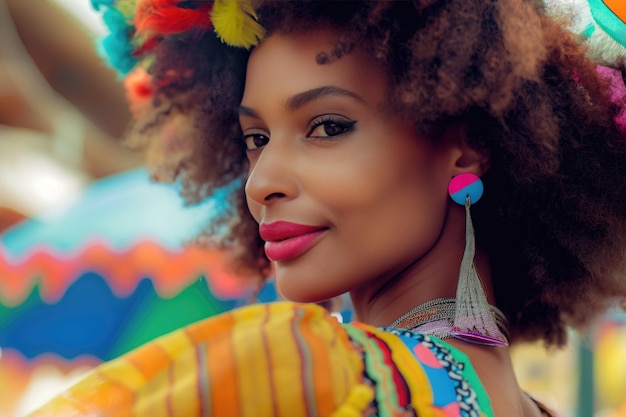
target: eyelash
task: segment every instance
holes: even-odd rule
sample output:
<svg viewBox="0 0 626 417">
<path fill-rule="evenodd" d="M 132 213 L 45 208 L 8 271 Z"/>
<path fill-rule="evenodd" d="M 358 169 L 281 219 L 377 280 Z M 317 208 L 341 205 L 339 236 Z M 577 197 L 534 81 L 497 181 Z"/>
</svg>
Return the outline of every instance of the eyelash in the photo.
<svg viewBox="0 0 626 417">
<path fill-rule="evenodd" d="M 336 137 L 349 133 L 357 122 L 342 116 L 333 114 L 326 114 L 314 118 L 309 124 L 309 129 L 305 137 L 315 140 L 331 140 Z M 268 136 L 262 133 L 252 133 L 242 135 L 241 139 L 248 151 L 252 151 L 262 147 L 270 140 Z M 320 126 L 328 126 L 333 125 L 341 130 L 339 133 L 314 136 L 312 135 Z M 261 145 L 258 145 L 253 142 L 251 147 L 249 143 L 250 140 L 254 141 L 257 138 L 263 138 L 265 143 Z"/>
<path fill-rule="evenodd" d="M 269 138 L 265 135 L 261 133 L 254 133 L 250 134 L 245 134 L 240 137 L 247 151 L 252 151 L 262 147 L 269 141 Z M 248 142 L 250 140 L 254 141 L 255 138 L 260 138 L 260 137 L 264 138 L 268 138 L 267 139 L 263 145 L 258 145 L 254 144 L 254 147 L 251 147 Z"/>
<path fill-rule="evenodd" d="M 311 121 L 309 130 L 306 136 L 313 139 L 328 140 L 328 138 L 333 138 L 350 132 L 354 127 L 357 122 L 341 116 L 333 114 L 325 114 L 327 115 L 322 115 L 316 118 Z M 342 131 L 338 133 L 325 136 L 312 136 L 312 133 L 318 128 L 322 126 L 327 126 L 332 124 L 342 130 Z"/>
</svg>

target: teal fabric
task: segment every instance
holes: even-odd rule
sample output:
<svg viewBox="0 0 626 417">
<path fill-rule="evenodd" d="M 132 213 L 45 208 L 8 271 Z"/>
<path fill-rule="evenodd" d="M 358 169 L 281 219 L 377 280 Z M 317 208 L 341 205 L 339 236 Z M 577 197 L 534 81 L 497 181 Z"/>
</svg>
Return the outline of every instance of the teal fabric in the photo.
<svg viewBox="0 0 626 417">
<path fill-rule="evenodd" d="M 626 47 L 626 22 L 624 22 L 610 10 L 602 0 L 588 0 L 592 16 L 599 27 L 603 29 L 608 35 L 623 46 Z"/>
</svg>

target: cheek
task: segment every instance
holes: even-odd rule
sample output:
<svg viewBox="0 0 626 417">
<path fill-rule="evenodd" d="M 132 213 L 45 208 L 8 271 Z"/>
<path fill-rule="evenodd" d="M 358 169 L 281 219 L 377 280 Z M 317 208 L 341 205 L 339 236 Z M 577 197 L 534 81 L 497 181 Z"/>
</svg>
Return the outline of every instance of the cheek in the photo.
<svg viewBox="0 0 626 417">
<path fill-rule="evenodd" d="M 366 252 L 364 258 L 379 251 L 388 255 L 401 258 L 413 256 L 428 249 L 437 239 L 442 229 L 448 202 L 447 187 L 448 179 L 443 172 L 437 171 L 438 167 L 436 160 L 427 158 L 404 158 L 396 154 L 391 165 L 380 165 L 376 168 L 369 163 L 369 168 L 360 170 L 360 175 L 345 176 L 341 179 L 328 179 L 327 193 L 332 192 L 334 209 L 343 226 L 339 228 L 343 240 L 351 240 L 355 248 L 359 247 Z"/>
<path fill-rule="evenodd" d="M 337 161 L 327 161 L 323 165 L 319 164 L 309 172 L 311 174 L 304 188 L 308 191 L 314 191 L 316 199 L 324 201 L 340 210 L 353 211 L 357 212 L 362 211 L 392 210 L 402 215 L 417 211 L 426 211 L 433 199 L 441 202 L 447 200 L 447 185 L 449 180 L 442 171 L 435 155 L 428 154 L 416 156 L 415 148 L 408 146 L 399 148 L 392 152 L 363 153 L 358 157 L 349 154 Z"/>
<path fill-rule="evenodd" d="M 366 200 L 355 200 L 355 204 L 346 210 L 346 225 L 350 225 L 349 230 L 345 230 L 346 234 L 351 233 L 359 234 L 363 240 L 355 243 L 376 250 L 377 246 L 384 251 L 405 251 L 414 252 L 430 246 L 440 233 L 445 215 L 447 202 L 447 190 L 441 190 L 435 182 L 409 181 L 405 178 L 403 182 L 391 182 L 385 187 L 381 187 L 378 193 L 373 194 Z"/>
</svg>

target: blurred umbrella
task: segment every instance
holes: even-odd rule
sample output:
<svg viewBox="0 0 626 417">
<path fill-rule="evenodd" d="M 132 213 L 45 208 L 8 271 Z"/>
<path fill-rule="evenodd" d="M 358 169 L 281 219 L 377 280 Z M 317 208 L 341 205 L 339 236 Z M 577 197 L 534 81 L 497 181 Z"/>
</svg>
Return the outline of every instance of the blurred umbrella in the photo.
<svg viewBox="0 0 626 417">
<path fill-rule="evenodd" d="M 153 338 L 195 321 L 232 308 L 247 292 L 236 278 L 225 273 L 224 260 L 220 253 L 196 247 L 183 247 L 183 242 L 194 237 L 210 218 L 225 208 L 224 197 L 229 189 L 220 189 L 213 198 L 200 205 L 185 208 L 175 187 L 151 183 L 145 170 L 136 170 L 94 182 L 70 209 L 47 222 L 27 220 L 0 235 L 0 348 L 16 350 L 29 359 L 45 353 L 54 353 L 68 359 L 89 355 L 104 360 L 111 359 Z"/>
</svg>

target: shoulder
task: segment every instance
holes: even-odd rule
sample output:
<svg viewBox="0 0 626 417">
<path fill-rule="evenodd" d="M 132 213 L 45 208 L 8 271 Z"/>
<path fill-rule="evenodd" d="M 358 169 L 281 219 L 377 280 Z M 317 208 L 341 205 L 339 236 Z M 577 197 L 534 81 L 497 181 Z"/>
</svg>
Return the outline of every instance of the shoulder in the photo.
<svg viewBox="0 0 626 417">
<path fill-rule="evenodd" d="M 388 398 L 394 397 L 383 391 L 387 389 L 396 391 L 397 403 L 387 403 L 392 408 L 413 408 L 419 416 L 423 413 L 446 416 L 468 415 L 481 416 L 493 416 L 489 399 L 467 355 L 438 338 L 413 332 L 394 329 L 380 329 L 358 323 L 343 326 L 353 341 L 364 347 L 364 359 L 367 377 L 374 381 L 381 396 Z"/>
<path fill-rule="evenodd" d="M 371 405 L 358 408 L 376 408 L 377 415 L 425 415 L 453 417 L 460 416 L 491 417 L 493 413 L 489 398 L 467 355 L 440 339 L 422 334 L 394 329 L 383 329 L 356 322 L 342 325 L 324 309 L 316 305 L 282 302 L 255 306 L 232 312 L 238 323 L 231 328 L 234 334 L 247 328 L 246 344 L 258 344 L 271 357 L 281 358 L 277 361 L 272 361 L 266 377 L 278 384 L 283 383 L 276 376 L 288 375 L 286 382 L 302 381 L 304 389 L 315 392 L 316 401 L 323 400 L 331 392 L 338 410 L 345 404 L 356 387 L 367 387 L 372 395 Z M 257 323 L 258 327 L 247 327 L 251 323 Z M 255 349 L 260 360 L 259 349 Z M 346 383 L 352 385 L 347 390 Z"/>
</svg>

